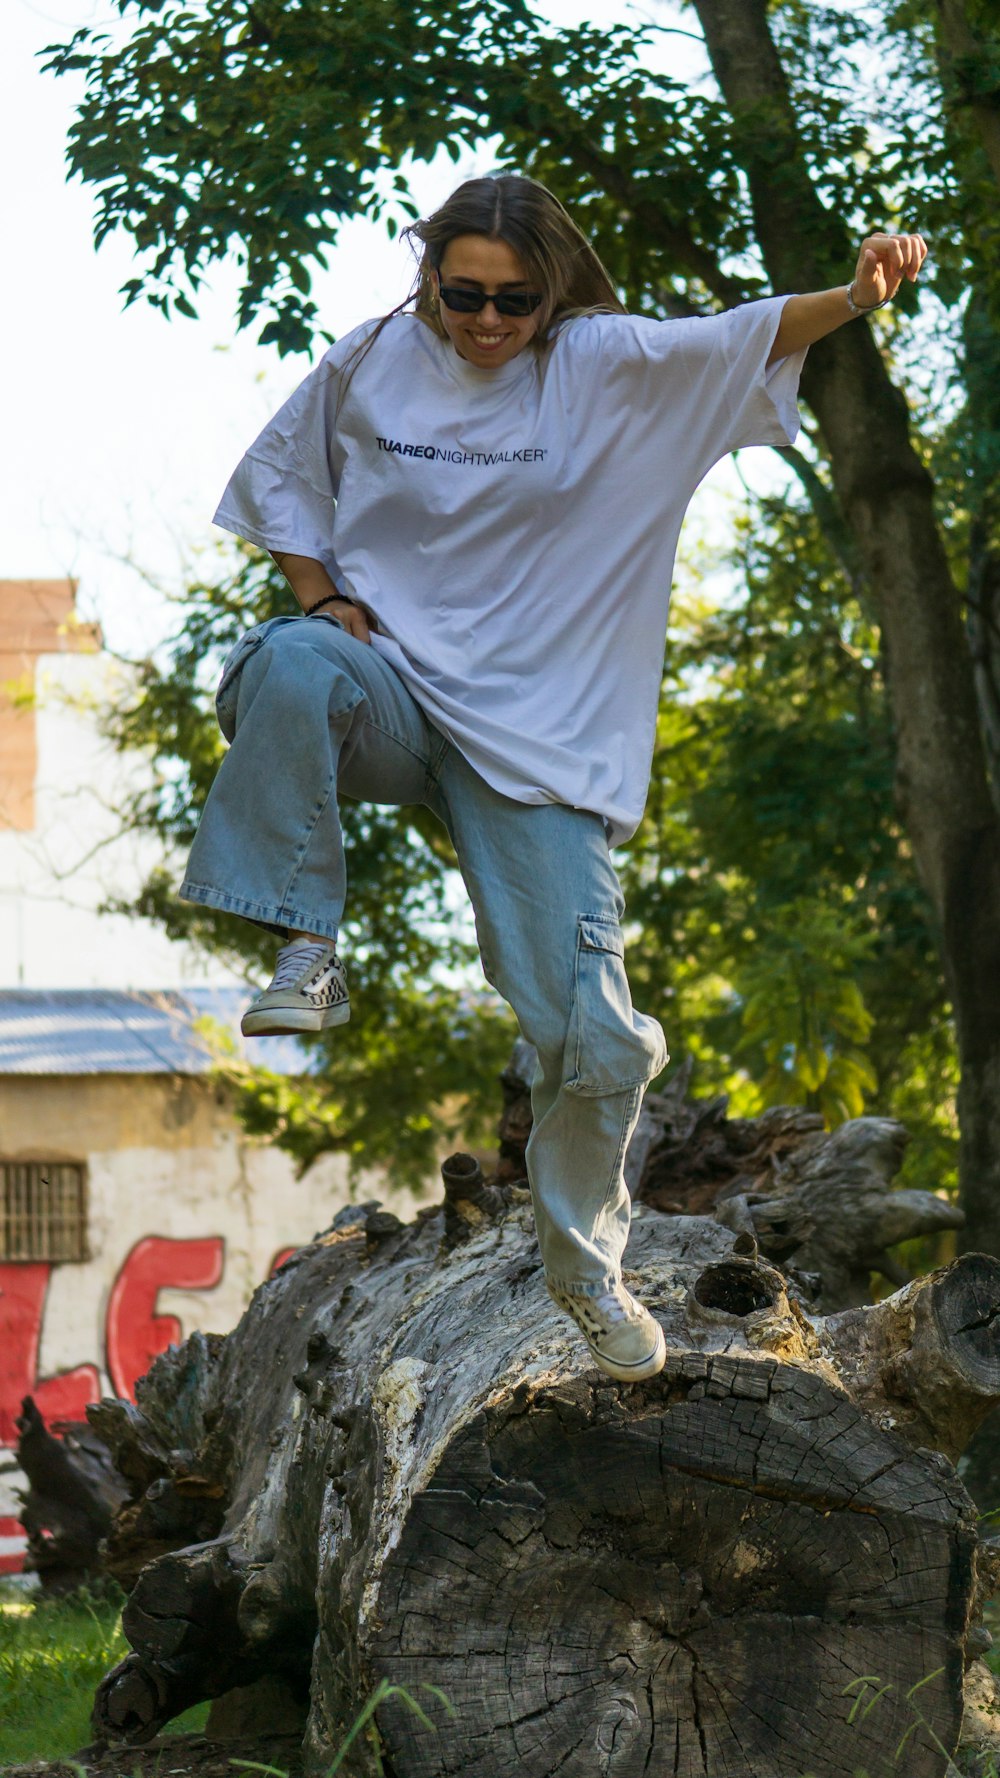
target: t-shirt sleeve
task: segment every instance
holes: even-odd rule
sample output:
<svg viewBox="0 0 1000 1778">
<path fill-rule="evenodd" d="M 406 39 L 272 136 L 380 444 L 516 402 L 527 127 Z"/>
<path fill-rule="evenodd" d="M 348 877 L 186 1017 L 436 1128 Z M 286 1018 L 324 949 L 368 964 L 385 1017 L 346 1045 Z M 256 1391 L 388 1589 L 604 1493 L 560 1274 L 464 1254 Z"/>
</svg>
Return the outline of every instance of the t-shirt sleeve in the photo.
<svg viewBox="0 0 1000 1778">
<path fill-rule="evenodd" d="M 751 445 L 789 445 L 799 430 L 797 389 L 805 352 L 767 364 L 787 297 L 776 297 L 748 303 L 718 315 L 658 321 L 637 317 L 610 318 L 604 324 L 602 346 L 619 374 L 627 379 L 629 397 L 682 431 L 689 454 L 700 473 L 729 452 Z"/>
<path fill-rule="evenodd" d="M 298 554 L 320 561 L 337 585 L 343 584 L 334 549 L 333 535 L 338 481 L 335 426 L 340 379 L 338 359 L 330 352 L 292 394 L 250 447 L 230 479 L 214 517 L 214 523 L 270 551 Z"/>
<path fill-rule="evenodd" d="M 750 445 L 792 445 L 800 425 L 797 397 L 799 380 L 806 355 L 804 351 L 767 364 L 787 298 L 777 297 L 746 304 L 706 321 L 717 332 L 717 360 L 721 363 L 724 410 L 718 417 L 727 437 L 722 454 Z"/>
</svg>

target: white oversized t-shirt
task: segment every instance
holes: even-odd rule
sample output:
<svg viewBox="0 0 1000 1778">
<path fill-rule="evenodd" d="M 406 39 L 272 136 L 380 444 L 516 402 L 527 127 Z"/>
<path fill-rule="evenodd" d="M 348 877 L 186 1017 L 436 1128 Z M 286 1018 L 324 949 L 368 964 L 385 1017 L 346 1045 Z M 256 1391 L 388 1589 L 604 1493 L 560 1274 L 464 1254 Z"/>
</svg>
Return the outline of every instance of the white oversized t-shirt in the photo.
<svg viewBox="0 0 1000 1778">
<path fill-rule="evenodd" d="M 656 321 L 622 315 L 585 316 L 566 323 L 543 354 L 527 349 L 496 370 L 473 367 L 415 315 L 389 320 L 341 392 L 341 369 L 374 326 L 370 322 L 333 346 L 251 446 L 225 491 L 214 522 L 265 548 L 319 559 L 339 586 L 372 611 L 379 627 L 371 643 L 395 668 L 427 715 L 493 787 L 523 803 L 559 802 L 602 815 L 612 844 L 628 838 L 642 817 L 652 757 L 672 570 L 681 520 L 697 484 L 720 456 L 745 445 L 791 443 L 797 430 L 796 391 L 802 356 L 765 368 L 785 299 L 774 297 L 707 318 Z"/>
</svg>

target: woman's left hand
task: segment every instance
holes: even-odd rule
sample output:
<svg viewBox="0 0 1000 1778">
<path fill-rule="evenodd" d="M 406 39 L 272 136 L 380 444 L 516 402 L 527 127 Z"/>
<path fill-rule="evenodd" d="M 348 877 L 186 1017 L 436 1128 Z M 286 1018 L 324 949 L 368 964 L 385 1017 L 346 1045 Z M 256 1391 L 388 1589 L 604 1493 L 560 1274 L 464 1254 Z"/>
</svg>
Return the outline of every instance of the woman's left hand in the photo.
<svg viewBox="0 0 1000 1778">
<path fill-rule="evenodd" d="M 853 297 L 860 308 L 873 307 L 894 296 L 904 277 L 915 282 L 928 250 L 923 238 L 917 234 L 898 235 L 874 234 L 862 241 L 853 283 Z"/>
</svg>

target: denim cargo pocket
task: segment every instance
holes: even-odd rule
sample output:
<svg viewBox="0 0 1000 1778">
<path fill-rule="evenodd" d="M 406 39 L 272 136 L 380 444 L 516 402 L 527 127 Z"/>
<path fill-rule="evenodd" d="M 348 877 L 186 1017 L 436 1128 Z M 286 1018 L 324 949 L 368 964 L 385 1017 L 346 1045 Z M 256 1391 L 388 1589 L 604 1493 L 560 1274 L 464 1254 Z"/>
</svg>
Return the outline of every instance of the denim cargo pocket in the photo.
<svg viewBox="0 0 1000 1778">
<path fill-rule="evenodd" d="M 657 1021 L 633 1011 L 624 962 L 624 940 L 617 920 L 595 917 L 581 917 L 578 924 L 575 989 L 566 1049 L 565 1084 L 568 1090 L 584 1095 L 601 1096 L 641 1087 L 658 1074 L 668 1059 L 663 1033 Z"/>
</svg>

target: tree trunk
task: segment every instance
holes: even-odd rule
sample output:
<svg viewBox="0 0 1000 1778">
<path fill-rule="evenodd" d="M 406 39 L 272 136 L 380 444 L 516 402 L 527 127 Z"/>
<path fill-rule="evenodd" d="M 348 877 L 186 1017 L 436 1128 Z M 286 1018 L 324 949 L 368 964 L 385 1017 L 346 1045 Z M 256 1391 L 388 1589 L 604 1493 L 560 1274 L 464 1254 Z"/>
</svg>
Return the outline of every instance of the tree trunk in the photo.
<svg viewBox="0 0 1000 1778">
<path fill-rule="evenodd" d="M 960 609 L 934 512 L 931 481 L 910 443 L 906 405 L 891 381 L 867 324 L 855 322 L 811 348 L 803 376 L 803 396 L 817 416 L 829 453 L 835 486 L 877 603 L 896 735 L 898 795 L 916 862 L 935 914 L 956 1021 L 962 1076 L 960 1103 L 962 1189 L 970 1244 L 1000 1254 L 1000 934 L 1000 818 L 991 798 L 978 723 L 972 665 Z M 758 240 L 775 290 L 846 282 L 853 250 L 840 222 L 824 209 L 809 176 L 784 75 L 767 22 L 766 0 L 694 0 L 713 68 L 733 119 L 735 155 L 747 174 Z"/>
<path fill-rule="evenodd" d="M 745 1229 L 638 1205 L 627 1276 L 664 1323 L 669 1357 L 661 1377 L 632 1389 L 603 1378 L 545 1293 L 526 1193 L 459 1156 L 445 1168 L 446 1203 L 405 1226 L 373 1205 L 347 1211 L 258 1290 L 239 1327 L 224 1341 L 196 1337 L 157 1360 L 132 1405 L 105 1401 L 89 1415 L 133 1485 L 108 1547 L 108 1563 L 130 1590 L 123 1623 L 134 1652 L 101 1685 L 94 1713 L 99 1736 L 141 1742 L 188 1704 L 277 1676 L 302 1703 L 306 1771 L 325 1771 L 361 1705 L 381 1680 L 407 1689 L 431 1727 L 397 1693 L 376 1715 L 386 1771 L 396 1778 L 631 1778 L 654 1771 L 696 1778 L 847 1778 L 860 1768 L 880 1778 L 905 1737 L 907 1778 L 942 1778 L 961 1728 L 964 1663 L 989 1643 L 980 1625 L 975 1514 L 949 1460 L 1000 1393 L 1000 1263 L 972 1255 L 870 1309 L 812 1317 Z M 375 1774 L 375 1747 L 358 1737 L 345 1772 Z M 207 1538 L 201 1514 L 206 1494 L 218 1502 L 218 1524 Z M 517 1139 L 511 1137 L 506 1170 L 517 1171 Z"/>
<path fill-rule="evenodd" d="M 968 429 L 975 442 L 968 466 L 968 562 L 966 600 L 969 641 L 994 801 L 1000 807 L 1000 483 L 995 466 L 1000 435 L 1000 348 L 990 292 L 996 285 L 998 262 L 994 217 L 1000 186 L 1000 80 L 997 76 L 997 39 L 995 25 L 992 40 L 981 32 L 987 21 L 985 8 L 974 9 L 966 0 L 934 0 L 937 56 L 950 151 L 955 164 L 964 171 L 963 187 L 966 191 L 965 244 L 973 265 L 972 288 L 962 327 Z M 992 204 L 980 160 L 984 155 L 995 188 Z"/>
<path fill-rule="evenodd" d="M 976 131 L 996 184 L 1000 188 L 1000 87 L 995 76 L 991 88 L 987 90 L 985 78 L 988 69 L 995 66 L 995 45 L 982 35 L 972 20 L 965 0 L 935 0 L 939 51 L 946 94 L 952 106 L 967 113 Z M 987 22 L 984 7 L 980 22 Z"/>
</svg>

